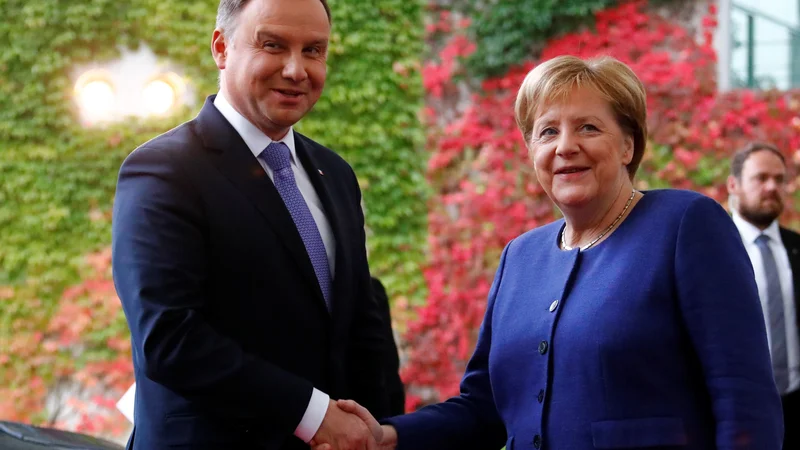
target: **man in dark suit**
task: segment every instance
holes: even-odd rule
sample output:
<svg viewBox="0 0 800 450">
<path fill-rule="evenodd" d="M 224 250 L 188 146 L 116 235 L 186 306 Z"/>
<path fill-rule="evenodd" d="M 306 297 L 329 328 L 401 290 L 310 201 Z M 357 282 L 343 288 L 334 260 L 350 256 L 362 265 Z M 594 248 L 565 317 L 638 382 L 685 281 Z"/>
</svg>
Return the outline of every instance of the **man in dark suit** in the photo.
<svg viewBox="0 0 800 450">
<path fill-rule="evenodd" d="M 135 427 L 127 448 L 146 450 L 176 448 L 308 450 L 308 443 L 329 443 L 336 449 L 373 449 L 381 429 L 339 409 L 333 399 L 354 398 L 380 418 L 388 413 L 382 359 L 387 347 L 385 327 L 371 291 L 359 187 L 351 167 L 339 155 L 291 129 L 313 106 L 323 91 L 331 13 L 325 0 L 221 0 L 210 48 L 220 73 L 220 92 L 209 97 L 196 118 L 138 147 L 120 167 L 113 222 L 113 277 L 131 330 L 136 381 Z"/>
<path fill-rule="evenodd" d="M 779 225 L 778 219 L 783 210 L 786 192 L 787 170 L 784 155 L 775 147 L 768 144 L 754 143 L 737 152 L 731 161 L 731 172 L 727 182 L 733 219 L 740 233 L 753 266 L 766 323 L 775 380 L 782 397 L 785 427 L 784 449 L 800 449 L 800 430 L 796 427 L 800 422 L 800 340 L 797 335 L 800 324 L 797 316 L 800 290 L 800 235 Z"/>
</svg>

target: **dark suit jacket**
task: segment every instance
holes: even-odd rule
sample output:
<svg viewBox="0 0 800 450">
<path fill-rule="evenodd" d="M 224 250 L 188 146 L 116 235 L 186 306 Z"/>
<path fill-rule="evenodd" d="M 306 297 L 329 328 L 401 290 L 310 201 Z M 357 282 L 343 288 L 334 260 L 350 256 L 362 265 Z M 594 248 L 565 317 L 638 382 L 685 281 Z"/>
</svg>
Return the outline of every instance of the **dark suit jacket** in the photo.
<svg viewBox="0 0 800 450">
<path fill-rule="evenodd" d="M 211 95 L 196 118 L 142 145 L 129 155 L 120 169 L 113 218 L 113 277 L 131 330 L 136 381 L 134 450 L 156 450 L 176 446 L 194 448 L 308 449 L 293 433 L 309 404 L 313 386 L 335 398 L 353 398 L 378 416 L 385 416 L 387 403 L 381 359 L 387 345 L 378 308 L 371 293 L 359 188 L 351 167 L 334 152 L 295 132 L 296 151 L 320 198 L 336 239 L 336 259 L 332 313 L 328 312 L 311 263 L 289 213 L 272 182 L 239 135 L 214 106 Z"/>
<path fill-rule="evenodd" d="M 405 393 L 404 386 L 399 374 L 400 363 L 399 359 L 398 350 L 394 338 L 391 326 L 391 316 L 390 303 L 385 288 L 378 278 L 372 277 L 372 284 L 373 294 L 380 309 L 385 328 L 388 344 L 384 357 L 386 382 L 389 400 L 389 415 L 402 415 L 405 411 Z"/>
<path fill-rule="evenodd" d="M 780 227 L 780 231 L 781 239 L 787 251 L 792 271 L 792 275 L 795 295 L 796 315 L 793 323 L 800 329 L 800 234 L 786 228 Z"/>
</svg>

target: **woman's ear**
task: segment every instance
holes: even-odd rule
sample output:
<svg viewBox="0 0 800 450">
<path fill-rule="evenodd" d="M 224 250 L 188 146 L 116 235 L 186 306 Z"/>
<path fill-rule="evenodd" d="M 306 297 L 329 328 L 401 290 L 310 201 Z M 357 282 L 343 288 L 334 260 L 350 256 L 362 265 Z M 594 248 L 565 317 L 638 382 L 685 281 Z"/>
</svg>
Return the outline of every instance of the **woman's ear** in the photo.
<svg viewBox="0 0 800 450">
<path fill-rule="evenodd" d="M 624 148 L 622 158 L 624 165 L 630 164 L 633 158 L 634 152 L 634 140 L 632 136 L 626 135 L 624 139 L 624 143 L 623 144 Z"/>
</svg>

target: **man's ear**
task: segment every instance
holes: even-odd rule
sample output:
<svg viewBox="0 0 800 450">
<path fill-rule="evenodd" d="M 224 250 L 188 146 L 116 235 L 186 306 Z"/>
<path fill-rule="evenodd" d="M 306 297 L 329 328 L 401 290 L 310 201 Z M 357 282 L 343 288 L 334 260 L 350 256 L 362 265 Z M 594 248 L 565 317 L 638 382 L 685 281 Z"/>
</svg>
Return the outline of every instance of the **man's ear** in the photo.
<svg viewBox="0 0 800 450">
<path fill-rule="evenodd" d="M 212 37 L 211 46 L 212 55 L 219 70 L 224 70 L 226 65 L 227 53 L 227 49 L 231 42 L 226 37 L 222 29 L 216 28 L 213 33 Z"/>
<path fill-rule="evenodd" d="M 726 185 L 728 193 L 730 196 L 734 196 L 737 194 L 738 190 L 738 180 L 733 175 L 729 175 L 726 181 Z"/>
</svg>

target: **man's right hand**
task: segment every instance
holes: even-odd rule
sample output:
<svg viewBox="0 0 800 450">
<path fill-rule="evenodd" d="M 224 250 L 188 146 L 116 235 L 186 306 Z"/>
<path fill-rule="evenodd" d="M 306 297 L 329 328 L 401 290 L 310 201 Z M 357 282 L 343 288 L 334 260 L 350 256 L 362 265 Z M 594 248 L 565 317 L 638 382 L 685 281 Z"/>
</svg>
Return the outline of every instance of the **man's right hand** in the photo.
<svg viewBox="0 0 800 450">
<path fill-rule="evenodd" d="M 309 444 L 316 449 L 345 450 L 378 450 L 376 442 L 382 439 L 380 435 L 374 437 L 373 433 L 363 420 L 356 415 L 342 410 L 335 401 L 330 400 L 326 414 L 319 429 Z"/>
<path fill-rule="evenodd" d="M 371 431 L 377 443 L 377 450 L 395 450 L 397 445 L 398 438 L 397 433 L 394 427 L 389 425 L 380 425 L 369 412 L 367 409 L 352 400 L 338 400 L 337 404 L 341 410 L 357 415 L 367 426 Z M 320 444 L 313 441 L 311 443 L 313 450 L 339 450 L 329 444 Z"/>
</svg>

